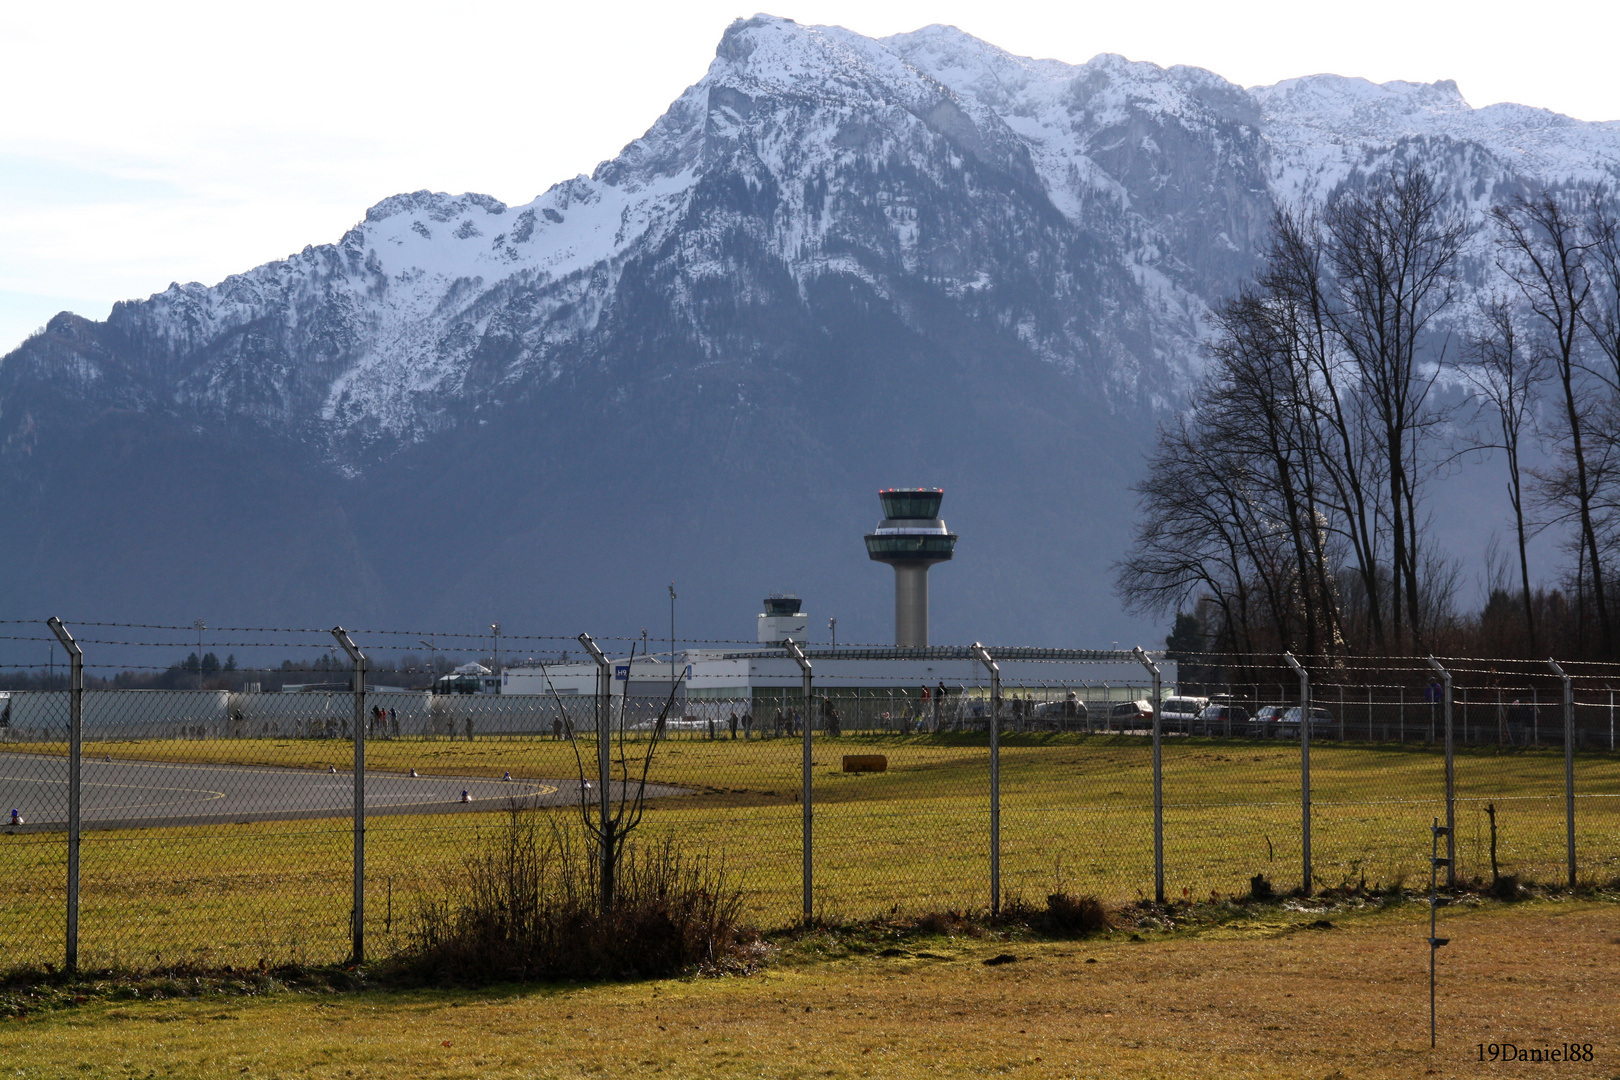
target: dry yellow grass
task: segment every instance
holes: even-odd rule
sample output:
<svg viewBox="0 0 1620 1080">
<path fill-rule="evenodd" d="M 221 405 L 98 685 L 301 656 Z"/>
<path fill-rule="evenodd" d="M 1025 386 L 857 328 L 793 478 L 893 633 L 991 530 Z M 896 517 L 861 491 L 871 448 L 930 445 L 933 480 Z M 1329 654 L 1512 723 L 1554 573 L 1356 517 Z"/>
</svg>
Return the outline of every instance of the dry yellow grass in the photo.
<svg viewBox="0 0 1620 1080">
<path fill-rule="evenodd" d="M 802 947 L 754 977 L 655 981 L 619 986 L 522 988 L 493 992 L 302 994 L 102 1003 L 0 1023 L 0 1072 L 7 1076 L 490 1078 L 523 1077 L 947 1077 L 1382 1078 L 1504 1076 L 1620 1077 L 1613 988 L 1620 977 L 1620 905 L 1566 901 L 1446 910 L 1442 930 L 1454 943 L 1441 954 L 1440 1049 L 1427 1048 L 1426 907 L 1416 903 L 1378 914 L 1332 914 L 1333 930 L 1308 928 L 1316 913 L 1284 913 L 1199 934 L 1132 942 L 1124 932 L 1088 942 L 1038 943 L 961 938 L 911 942 L 908 957 L 854 956 L 830 939 Z M 1474 1045 L 1492 1040 L 1543 1048 L 1570 1042 L 1593 1044 L 1594 1062 L 1580 1065 L 1480 1065 Z M 1005 950 L 1019 961 L 989 968 L 981 961 Z"/>
<path fill-rule="evenodd" d="M 337 961 L 348 944 L 350 823 L 337 819 L 89 832 L 84 842 L 82 940 L 85 965 L 151 967 L 176 962 Z M 832 915 L 864 917 L 880 911 L 988 905 L 988 749 L 968 739 L 862 737 L 816 742 L 816 905 Z M 1139 738 L 1011 737 L 1002 757 L 1002 868 L 1004 889 L 1037 900 L 1061 880 L 1070 890 L 1122 901 L 1153 889 L 1150 751 Z M 1276 742 L 1173 740 L 1165 749 L 1167 887 L 1171 897 L 1242 893 L 1256 871 L 1289 889 L 1299 880 L 1298 747 Z M 678 836 L 690 849 L 721 856 L 746 889 L 747 919 L 761 926 L 783 925 L 800 907 L 799 743 L 792 740 L 742 742 L 677 739 L 661 746 L 652 774 L 697 794 L 655 802 L 642 836 Z M 1441 813 L 1439 754 L 1416 748 L 1323 745 L 1314 749 L 1314 867 L 1318 885 L 1427 880 L 1428 822 Z M 1558 882 L 1564 850 L 1561 753 L 1472 751 L 1459 755 L 1459 857 L 1464 876 L 1490 876 L 1485 798 L 1499 804 L 1503 871 Z M 440 889 L 482 829 L 499 822 L 500 814 L 377 816 L 368 823 L 368 933 L 374 952 L 397 946 L 420 897 Z M 0 873 L 8 882 L 8 917 L 0 922 L 0 967 L 60 960 L 65 862 L 62 833 L 0 836 Z M 456 775 L 571 776 L 576 766 L 567 742 L 492 739 L 473 742 L 402 740 L 371 743 L 372 767 Z M 324 768 L 349 752 L 348 745 L 326 740 L 180 740 L 94 744 L 87 755 Z M 1577 823 L 1583 880 L 1610 881 L 1620 876 L 1620 757 L 1585 752 L 1576 763 L 1582 796 Z M 889 772 L 844 775 L 837 760 L 845 750 L 888 754 Z"/>
</svg>

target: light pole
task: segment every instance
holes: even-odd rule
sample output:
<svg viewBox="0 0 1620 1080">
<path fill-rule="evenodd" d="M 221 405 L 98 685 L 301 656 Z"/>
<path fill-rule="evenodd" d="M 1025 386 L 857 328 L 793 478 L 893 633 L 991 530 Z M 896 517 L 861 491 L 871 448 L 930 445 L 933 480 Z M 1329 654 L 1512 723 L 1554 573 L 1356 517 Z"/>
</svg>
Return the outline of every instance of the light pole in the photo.
<svg viewBox="0 0 1620 1080">
<path fill-rule="evenodd" d="M 829 627 L 831 635 L 831 648 L 836 651 L 836 617 L 829 617 Z"/>
<path fill-rule="evenodd" d="M 495 674 L 499 674 L 501 669 L 500 661 L 499 642 L 501 631 L 500 623 L 496 622 L 491 624 L 493 645 L 493 653 L 492 657 L 495 668 Z"/>
<path fill-rule="evenodd" d="M 419 639 L 419 643 L 423 645 L 429 649 L 429 655 L 426 667 L 430 680 L 430 690 L 433 681 L 437 676 L 435 664 L 436 658 L 436 647 L 433 642 L 425 639 Z"/>
<path fill-rule="evenodd" d="M 672 581 L 669 586 L 670 610 L 670 661 L 672 677 L 672 685 L 671 692 L 673 697 L 676 682 L 675 669 L 675 603 L 677 595 Z"/>
<path fill-rule="evenodd" d="M 203 632 L 207 629 L 204 620 L 198 619 L 194 621 L 193 628 L 198 632 L 199 646 L 197 653 L 198 660 L 197 679 L 197 686 L 198 690 L 203 690 Z"/>
</svg>

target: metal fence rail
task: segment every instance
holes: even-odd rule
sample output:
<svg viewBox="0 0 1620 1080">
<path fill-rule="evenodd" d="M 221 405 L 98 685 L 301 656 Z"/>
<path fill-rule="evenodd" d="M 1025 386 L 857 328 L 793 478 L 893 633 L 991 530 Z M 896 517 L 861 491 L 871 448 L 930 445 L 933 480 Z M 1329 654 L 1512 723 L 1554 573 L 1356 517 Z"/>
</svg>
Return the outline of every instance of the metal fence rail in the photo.
<svg viewBox="0 0 1620 1080">
<path fill-rule="evenodd" d="M 1389 887 L 1422 876 L 1431 819 L 1455 822 L 1453 873 L 1466 882 L 1507 874 L 1554 884 L 1620 880 L 1620 768 L 1608 671 L 1482 670 L 1477 662 L 1394 662 L 1369 675 L 1302 661 L 1311 682 L 1274 656 L 1251 682 L 1157 686 L 1155 661 L 1145 653 L 1095 654 L 1134 665 L 1139 676 L 1103 682 L 1065 659 L 1034 675 L 982 648 L 974 676 L 930 693 L 889 684 L 818 686 L 816 654 L 803 656 L 802 682 L 727 698 L 622 697 L 609 694 L 443 695 L 370 686 L 364 642 L 347 642 L 345 680 L 294 693 L 233 689 L 64 688 L 11 691 L 0 714 L 0 807 L 20 820 L 0 828 L 0 869 L 11 895 L 0 929 L 0 969 L 61 964 L 89 969 L 332 961 L 389 952 L 406 944 L 422 904 L 441 895 L 514 801 L 546 809 L 560 824 L 591 823 L 637 789 L 645 761 L 647 813 L 637 840 L 673 839 L 724 864 L 740 883 L 753 919 L 775 925 L 813 916 L 996 906 L 1015 896 L 1038 904 L 1052 891 L 1179 900 L 1246 893 L 1262 881 L 1277 891 Z M 1256 721 L 1265 705 L 1304 711 Z"/>
</svg>

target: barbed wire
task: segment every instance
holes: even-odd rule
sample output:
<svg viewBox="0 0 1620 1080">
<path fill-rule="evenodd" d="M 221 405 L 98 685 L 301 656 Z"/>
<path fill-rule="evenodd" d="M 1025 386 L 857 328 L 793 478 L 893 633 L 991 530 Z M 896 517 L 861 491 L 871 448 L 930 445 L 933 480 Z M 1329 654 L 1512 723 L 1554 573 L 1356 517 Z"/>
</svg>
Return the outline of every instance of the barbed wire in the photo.
<svg viewBox="0 0 1620 1080">
<path fill-rule="evenodd" d="M 286 650 L 331 652 L 330 628 L 302 627 L 205 626 L 201 631 L 244 636 L 225 640 L 202 638 L 201 650 Z M 1384 656 L 1297 652 L 1293 657 L 1320 679 L 1338 672 L 1348 675 L 1411 674 L 1426 680 L 1438 676 L 1428 656 Z M 364 649 L 384 647 L 363 638 L 411 638 L 401 653 L 415 652 L 420 644 L 434 651 L 493 653 L 498 635 L 485 631 L 406 630 L 367 628 L 350 631 Z M 1455 678 L 1481 679 L 1524 678 L 1540 684 L 1560 679 L 1545 660 L 1516 657 L 1438 656 L 1432 658 Z M 197 650 L 196 626 L 100 620 L 66 622 L 69 629 L 88 628 L 156 630 L 174 634 L 174 639 L 156 640 L 141 635 L 76 637 L 81 645 L 113 648 Z M 1148 650 L 1145 654 L 1156 661 L 1178 663 L 1182 669 L 1202 667 L 1234 667 L 1275 673 L 1281 681 L 1295 677 L 1279 652 Z M 837 646 L 806 641 L 807 648 L 834 653 L 817 659 L 839 663 L 909 662 L 920 660 L 953 663 L 966 658 L 929 656 L 860 657 L 860 650 L 893 650 L 892 645 L 848 641 Z M 771 650 L 770 644 L 741 638 L 677 638 L 675 650 L 649 648 L 642 656 L 671 658 L 704 646 L 759 655 Z M 1595 681 L 1620 679 L 1620 663 L 1592 660 L 1558 661 L 1571 681 L 1590 688 Z M 1087 658 L 997 657 L 1001 663 L 1071 665 L 1130 663 L 1136 658 L 1131 650 L 1092 650 L 1096 655 Z M 499 633 L 501 651 L 528 643 L 563 643 L 560 653 L 569 653 L 578 641 L 575 635 Z M 596 636 L 608 651 L 621 654 L 658 639 L 637 634 Z M 0 634 L 0 642 L 56 645 L 52 634 Z M 97 670 L 161 671 L 177 665 L 86 664 Z M 8 627 L 39 626 L 42 620 L 2 619 L 0 624 Z M 532 656 L 507 662 L 505 668 L 549 661 Z M 240 666 L 237 671 L 272 673 L 288 668 Z M 863 676 L 840 673 L 840 677 L 895 681 L 893 676 Z M 1254 680 L 1238 679 L 1212 680 L 1237 685 Z M 1357 685 L 1396 687 L 1399 683 L 1361 683 Z M 17 671 L 48 665 L 16 664 Z M 992 654 L 1016 647 L 990 646 Z"/>
</svg>

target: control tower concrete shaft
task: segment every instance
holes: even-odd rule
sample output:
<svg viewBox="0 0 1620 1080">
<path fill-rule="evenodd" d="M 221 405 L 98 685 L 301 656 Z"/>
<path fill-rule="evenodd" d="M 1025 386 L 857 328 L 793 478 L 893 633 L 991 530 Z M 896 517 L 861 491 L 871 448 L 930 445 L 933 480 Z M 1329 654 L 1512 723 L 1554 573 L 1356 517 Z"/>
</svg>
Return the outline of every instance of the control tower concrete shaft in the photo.
<svg viewBox="0 0 1620 1080">
<path fill-rule="evenodd" d="M 919 489 L 885 489 L 879 493 L 885 518 L 874 531 L 864 537 L 870 559 L 890 564 L 895 570 L 895 643 L 897 647 L 927 647 L 929 634 L 928 570 L 932 564 L 952 559 L 957 536 L 950 533 L 938 513 L 943 496 L 942 489 L 923 488 Z"/>
</svg>

